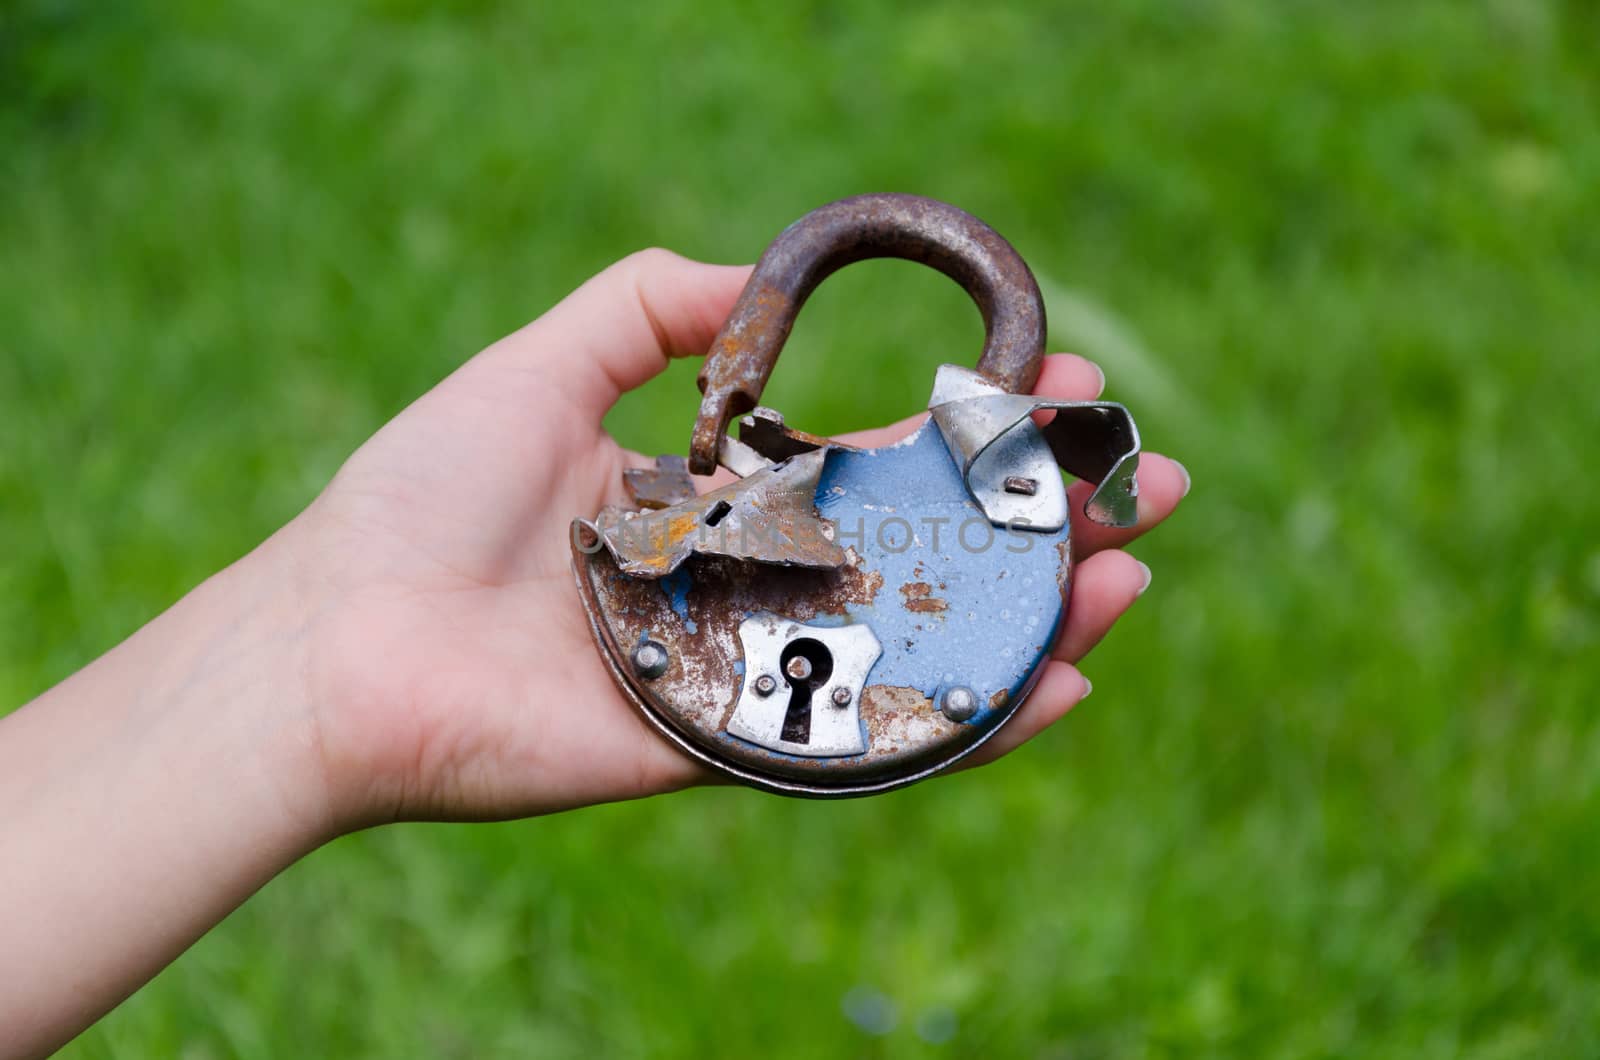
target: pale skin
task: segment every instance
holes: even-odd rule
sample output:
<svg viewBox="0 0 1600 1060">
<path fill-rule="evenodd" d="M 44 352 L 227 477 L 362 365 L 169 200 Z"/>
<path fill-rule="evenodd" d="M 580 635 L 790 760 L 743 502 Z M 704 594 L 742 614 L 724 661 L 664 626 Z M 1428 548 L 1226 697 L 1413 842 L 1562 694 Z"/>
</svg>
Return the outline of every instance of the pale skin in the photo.
<svg viewBox="0 0 1600 1060">
<path fill-rule="evenodd" d="M 661 250 L 634 254 L 592 279 L 542 317 L 468 361 L 364 444 L 306 510 L 248 555 L 209 579 L 125 642 L 0 722 L 0 1035 L 0 1054 L 45 1055 L 129 995 L 275 874 L 337 835 L 390 821 L 511 819 L 673 791 L 715 779 L 648 728 L 618 693 L 592 645 L 569 567 L 568 521 L 624 499 L 620 471 L 651 461 L 616 444 L 600 424 L 615 399 L 662 371 L 669 357 L 702 354 L 749 274 L 747 267 L 696 264 Z M 998 759 L 1054 722 L 1089 692 L 1077 664 L 1149 584 L 1149 571 L 1122 547 L 1169 515 L 1188 488 L 1188 474 L 1173 460 L 1147 453 L 1141 462 L 1138 528 L 1112 531 L 1074 518 L 1075 572 L 1068 622 L 1031 698 L 972 764 Z M 1104 384 L 1099 369 L 1079 356 L 1048 357 L 1035 392 L 1059 400 L 1091 399 Z M 851 439 L 878 444 L 906 434 L 910 421 Z"/>
</svg>

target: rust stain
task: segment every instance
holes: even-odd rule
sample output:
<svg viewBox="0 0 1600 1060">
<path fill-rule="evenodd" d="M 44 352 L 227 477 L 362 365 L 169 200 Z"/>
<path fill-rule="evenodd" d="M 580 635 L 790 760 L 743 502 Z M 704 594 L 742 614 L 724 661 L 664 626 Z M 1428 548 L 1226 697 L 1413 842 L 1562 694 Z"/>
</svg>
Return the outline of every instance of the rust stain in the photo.
<svg viewBox="0 0 1600 1060">
<path fill-rule="evenodd" d="M 694 497 L 696 492 L 693 482 L 688 473 L 685 459 L 671 454 L 656 457 L 656 467 L 649 469 L 628 468 L 623 471 L 625 489 L 634 505 L 642 509 L 657 510 L 669 507 Z"/>
<path fill-rule="evenodd" d="M 1001 689 L 992 695 L 989 699 L 989 706 L 991 710 L 996 710 L 1004 708 L 1009 702 L 1009 692 L 1005 689 Z"/>
<path fill-rule="evenodd" d="M 900 586 L 900 592 L 904 599 L 906 610 L 917 613 L 934 613 L 946 611 L 949 605 L 944 599 L 932 596 L 932 588 L 927 582 L 913 581 Z"/>
<path fill-rule="evenodd" d="M 1065 608 L 1068 604 L 1070 597 L 1072 558 L 1070 547 L 1070 540 L 1062 540 L 1055 545 L 1056 549 L 1060 558 L 1060 563 L 1057 573 L 1057 579 L 1058 589 Z"/>
<path fill-rule="evenodd" d="M 916 687 L 868 686 L 861 695 L 860 713 L 869 737 L 867 753 L 842 759 L 808 759 L 778 754 L 722 735 L 740 694 L 743 678 L 737 669 L 743 653 L 736 630 L 742 616 L 763 610 L 802 621 L 844 612 L 853 601 L 871 602 L 882 586 L 881 575 L 850 566 L 837 571 L 774 567 L 722 557 L 694 556 L 685 562 L 691 585 L 676 601 L 661 582 L 623 575 L 607 551 L 573 556 L 594 599 L 585 603 L 601 619 L 607 653 L 623 667 L 613 674 L 672 725 L 694 741 L 749 766 L 795 778 L 827 776 L 858 779 L 905 768 L 951 753 L 979 735 L 975 729 L 948 721 Z M 626 671 L 626 652 L 645 635 L 665 645 L 672 659 L 668 672 L 649 682 L 633 681 Z"/>
<path fill-rule="evenodd" d="M 891 724 L 899 720 L 902 713 L 931 712 L 931 700 L 914 687 L 905 686 L 871 685 L 864 689 L 861 698 L 861 714 L 869 734 L 869 744 L 876 746 Z"/>
</svg>

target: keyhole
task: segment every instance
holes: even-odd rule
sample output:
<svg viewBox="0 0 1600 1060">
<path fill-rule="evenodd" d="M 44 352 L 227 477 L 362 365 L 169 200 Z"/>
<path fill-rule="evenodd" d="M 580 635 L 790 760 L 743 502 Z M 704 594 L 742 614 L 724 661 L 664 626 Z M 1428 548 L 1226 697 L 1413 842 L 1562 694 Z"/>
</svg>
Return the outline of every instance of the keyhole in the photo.
<svg viewBox="0 0 1600 1060">
<path fill-rule="evenodd" d="M 780 658 L 781 670 L 791 690 L 781 735 L 785 742 L 808 745 L 810 736 L 811 704 L 813 692 L 826 683 L 831 675 L 832 663 L 831 655 L 825 645 L 813 639 L 801 638 L 788 643 Z"/>
</svg>

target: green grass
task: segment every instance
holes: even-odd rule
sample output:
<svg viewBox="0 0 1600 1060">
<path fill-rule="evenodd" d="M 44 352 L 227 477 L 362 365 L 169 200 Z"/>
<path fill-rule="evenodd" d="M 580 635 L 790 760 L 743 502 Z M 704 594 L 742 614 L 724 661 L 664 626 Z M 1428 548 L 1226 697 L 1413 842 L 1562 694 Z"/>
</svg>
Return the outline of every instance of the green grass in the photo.
<svg viewBox="0 0 1600 1060">
<path fill-rule="evenodd" d="M 359 442 L 464 357 L 536 314 L 606 262 L 651 243 L 712 260 L 747 260 L 806 208 L 861 190 L 914 190 L 968 207 L 1014 239 L 1047 288 L 1055 345 L 1099 357 L 1154 448 L 1180 455 L 1195 475 L 1186 511 L 1141 548 L 1155 586 L 1085 667 L 1097 688 L 1082 711 L 1000 767 L 860 803 L 808 805 L 722 789 L 505 826 L 401 826 L 344 839 L 293 868 L 72 1048 L 66 1056 L 1248 1056 L 1511 1057 L 1600 1055 L 1600 713 L 1600 499 L 1592 469 L 1600 357 L 1600 16 L 1586 3 L 1076 3 L 983 12 L 976 3 L 767 5 L 450 3 L 109 5 L 21 0 L 0 22 L 0 705 L 15 706 L 82 665 L 295 514 Z M 924 401 L 934 364 L 974 359 L 981 329 L 957 287 L 911 266 L 871 263 L 832 280 L 807 309 L 768 395 L 796 424 L 829 433 L 908 413 Z M 697 398 L 687 365 L 626 402 L 615 430 L 649 451 L 683 451 Z M 864 1033 L 841 1008 L 855 988 L 882 992 L 900 1017 L 887 1035 Z"/>
</svg>

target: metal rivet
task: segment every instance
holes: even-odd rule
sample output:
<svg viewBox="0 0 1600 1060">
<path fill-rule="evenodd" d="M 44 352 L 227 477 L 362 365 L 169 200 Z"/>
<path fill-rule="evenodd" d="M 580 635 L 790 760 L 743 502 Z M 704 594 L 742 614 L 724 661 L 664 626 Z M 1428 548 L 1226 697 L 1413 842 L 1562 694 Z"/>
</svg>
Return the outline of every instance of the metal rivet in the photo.
<svg viewBox="0 0 1600 1060">
<path fill-rule="evenodd" d="M 803 681 L 809 679 L 813 670 L 810 660 L 802 655 L 795 655 L 785 666 L 785 672 L 792 681 Z"/>
<path fill-rule="evenodd" d="M 1006 477 L 1003 485 L 1005 492 L 1033 497 L 1037 492 L 1038 484 L 1035 479 L 1019 476 Z"/>
<path fill-rule="evenodd" d="M 651 679 L 661 676 L 668 668 L 670 657 L 665 647 L 657 642 L 646 640 L 639 644 L 634 650 L 631 657 L 635 671 L 641 678 Z"/>
<path fill-rule="evenodd" d="M 957 685 L 946 688 L 940 695 L 939 710 L 952 721 L 963 722 L 974 716 L 978 709 L 978 697 L 969 687 Z"/>
<path fill-rule="evenodd" d="M 754 681 L 753 688 L 757 695 L 764 697 L 771 695 L 776 689 L 777 682 L 770 674 L 762 674 Z"/>
<path fill-rule="evenodd" d="M 851 690 L 844 686 L 838 686 L 833 689 L 831 696 L 832 702 L 836 707 L 843 708 L 848 706 L 852 702 L 853 696 Z"/>
</svg>

